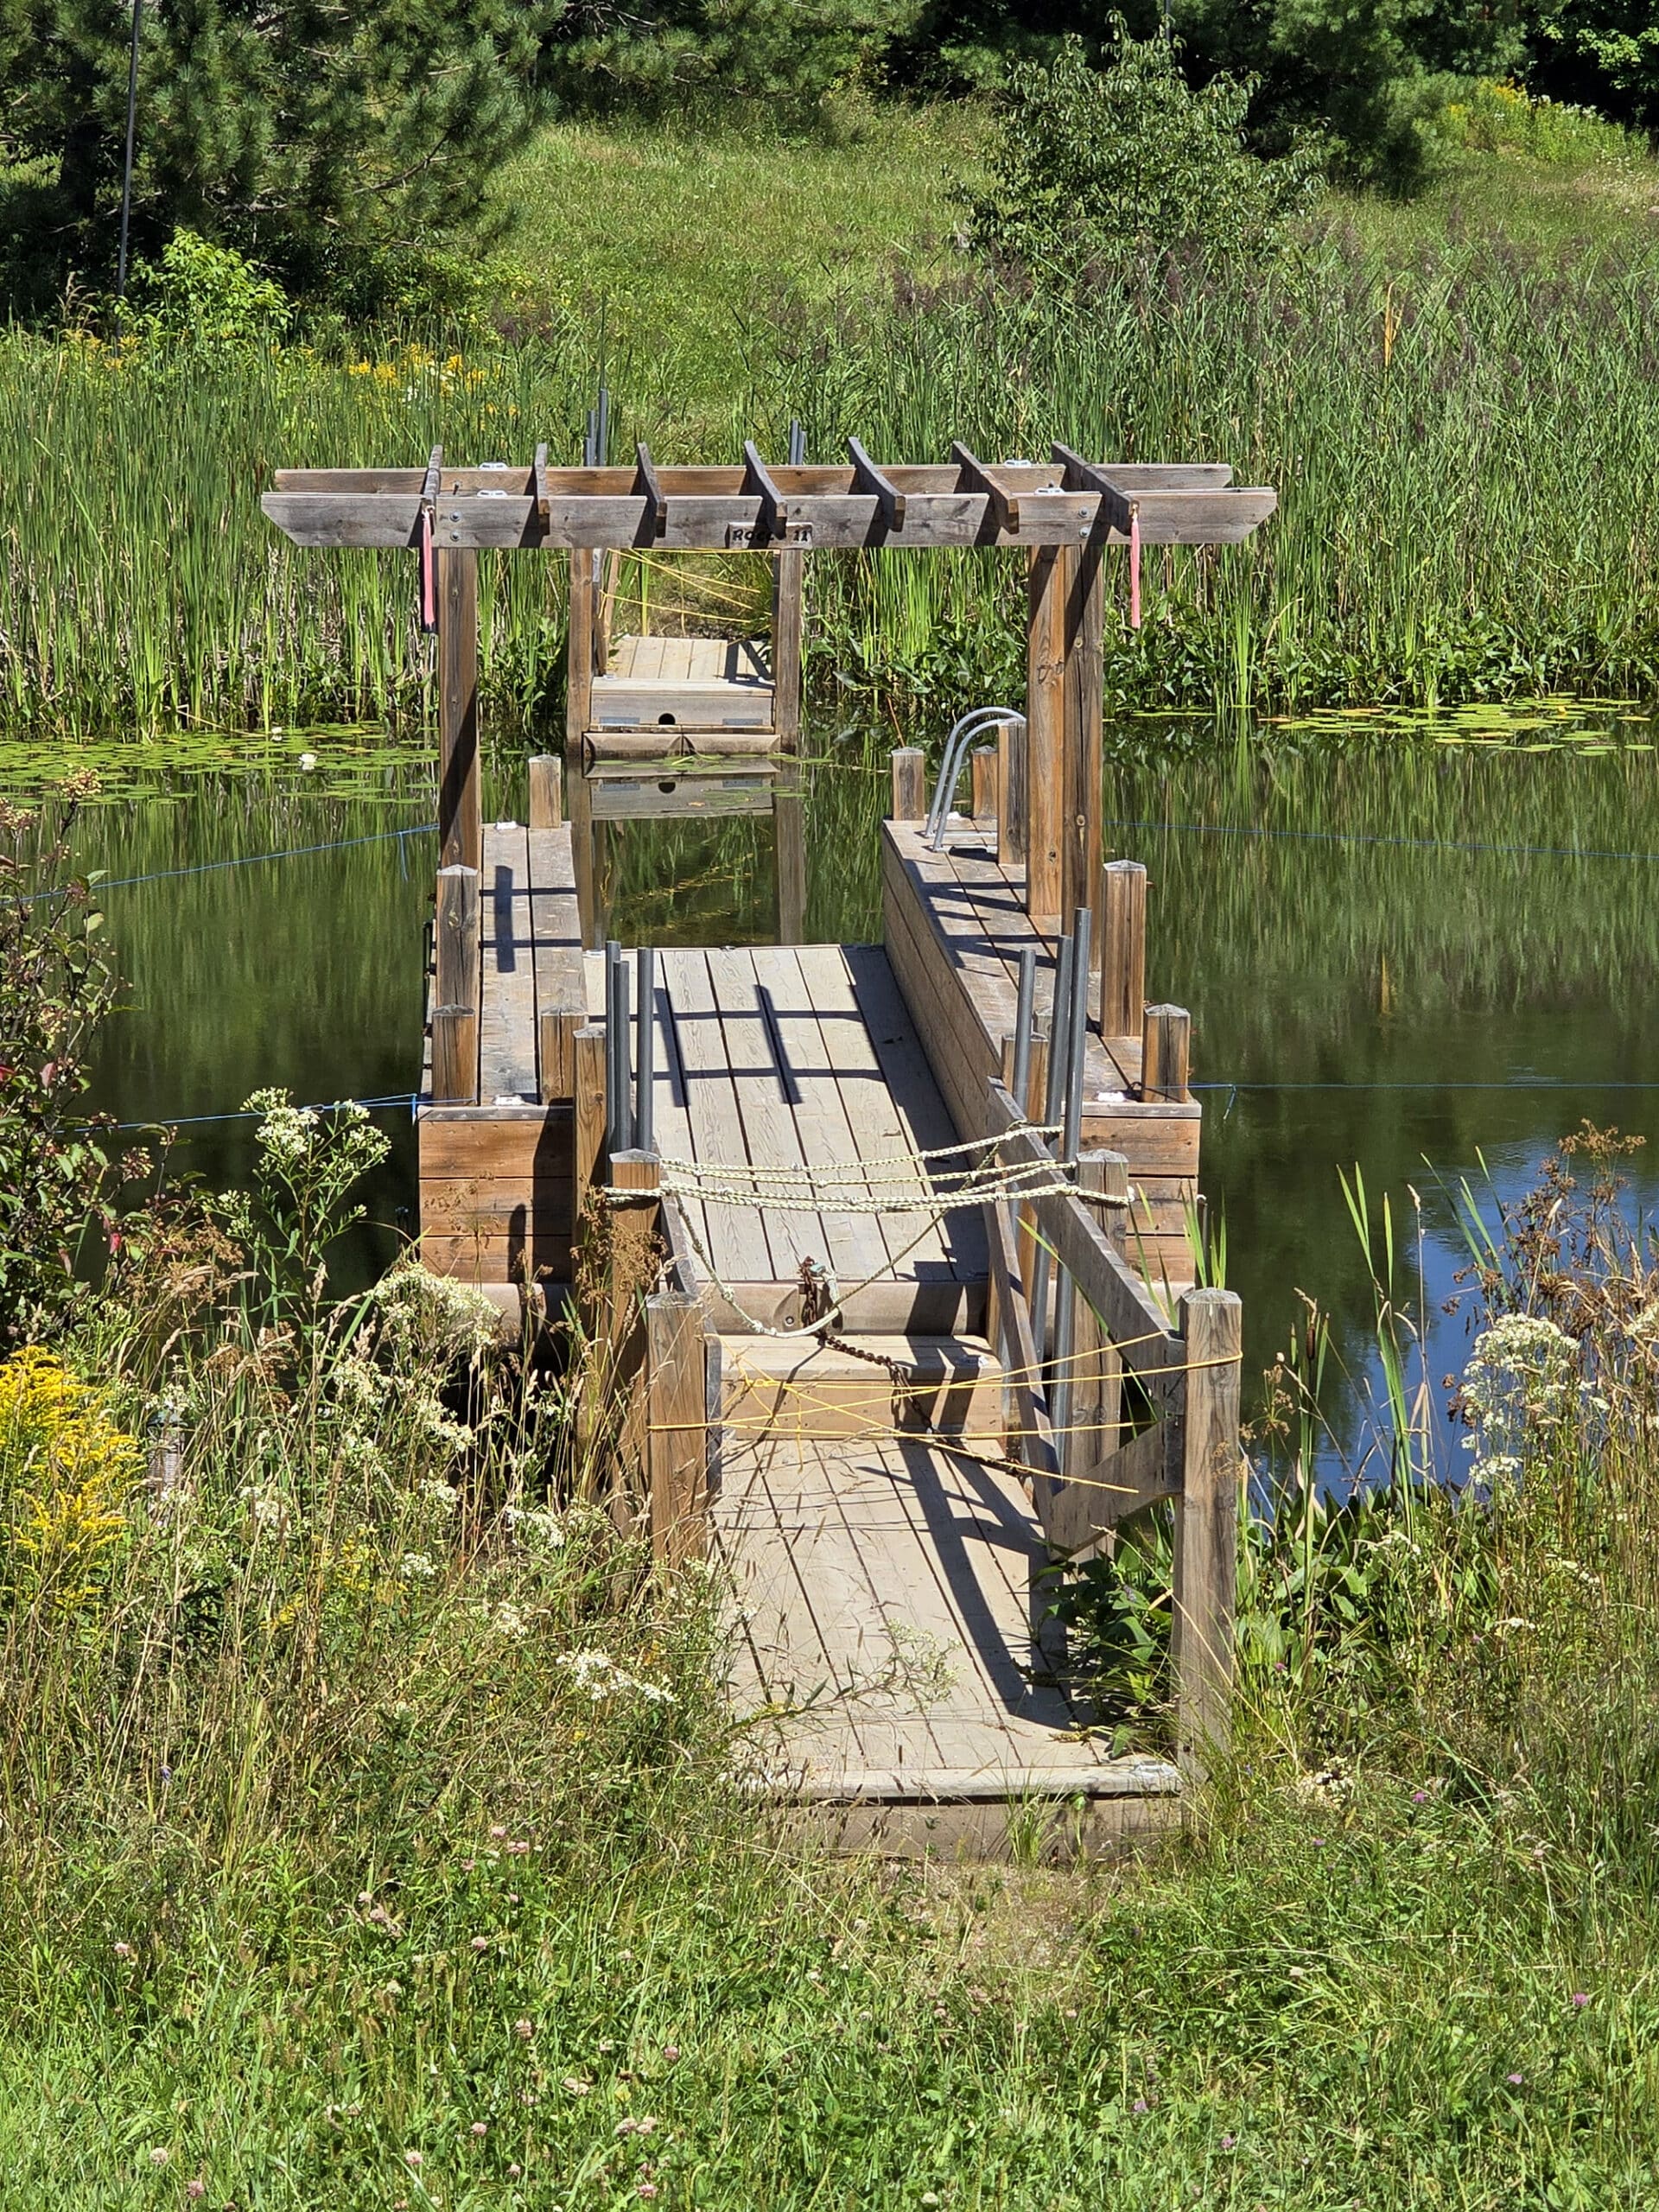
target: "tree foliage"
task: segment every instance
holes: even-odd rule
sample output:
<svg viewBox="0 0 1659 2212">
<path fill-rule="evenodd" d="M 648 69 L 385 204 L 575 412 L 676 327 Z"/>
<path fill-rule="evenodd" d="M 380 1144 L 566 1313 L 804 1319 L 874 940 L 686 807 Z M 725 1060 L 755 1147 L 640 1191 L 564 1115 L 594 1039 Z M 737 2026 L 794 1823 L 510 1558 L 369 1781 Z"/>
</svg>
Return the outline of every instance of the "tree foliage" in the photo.
<svg viewBox="0 0 1659 2212">
<path fill-rule="evenodd" d="M 533 119 L 532 73 L 541 34 L 559 0 L 358 0 L 347 9 L 315 0 L 155 0 L 143 18 L 133 220 L 134 253 L 154 257 L 180 226 L 252 257 L 296 293 L 332 297 L 346 307 L 378 306 L 453 236 L 474 237 L 487 172 L 524 139 Z M 14 298 L 48 294 L 70 278 L 98 289 L 112 276 L 124 134 L 130 0 L 0 0 L 0 141 L 13 160 L 0 210 L 14 270 Z"/>
<path fill-rule="evenodd" d="M 919 11 L 919 0 L 651 0 L 644 6 L 623 5 L 623 0 L 574 0 L 550 32 L 543 54 L 543 78 L 562 104 L 576 107 L 641 106 L 661 109 L 709 97 L 734 97 L 751 111 L 763 102 L 781 119 L 798 121 L 839 86 L 878 77 L 888 47 L 908 30 Z"/>
<path fill-rule="evenodd" d="M 1173 251 L 1195 251 L 1210 258 L 1262 256 L 1313 190 L 1319 157 L 1308 149 L 1268 161 L 1246 151 L 1244 131 L 1252 86 L 1220 74 L 1195 92 L 1182 75 L 1173 43 L 1156 37 L 1137 41 L 1119 16 L 1109 25 L 1113 43 L 1106 67 L 1092 68 L 1080 41 L 1065 40 L 1052 64 L 1017 63 L 1000 101 L 1000 125 L 986 188 L 969 201 L 972 236 L 982 251 L 1022 266 L 1044 283 L 1071 284 L 1087 270 L 1137 266 Z"/>
</svg>

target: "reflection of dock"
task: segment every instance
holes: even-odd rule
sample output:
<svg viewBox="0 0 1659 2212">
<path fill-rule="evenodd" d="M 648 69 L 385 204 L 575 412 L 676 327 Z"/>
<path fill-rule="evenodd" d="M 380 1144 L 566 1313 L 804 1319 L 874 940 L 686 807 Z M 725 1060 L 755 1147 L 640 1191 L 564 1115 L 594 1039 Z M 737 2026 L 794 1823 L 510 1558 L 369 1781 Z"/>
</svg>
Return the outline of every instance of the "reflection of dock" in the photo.
<svg viewBox="0 0 1659 2212">
<path fill-rule="evenodd" d="M 304 543 L 435 543 L 443 745 L 442 829 L 419 1127 L 423 1255 L 534 1320 L 572 1298 L 606 1345 L 615 1391 L 613 1503 L 670 1567 L 696 1554 L 719 1559 L 734 1600 L 732 1694 L 748 1717 L 757 1782 L 856 1841 L 902 1848 L 1078 1847 L 1157 1827 L 1178 1812 L 1181 1771 L 1224 1720 L 1230 1669 L 1240 1327 L 1236 1298 L 1189 1287 L 1200 1116 L 1187 1090 L 1185 1014 L 1145 1001 L 1145 871 L 1100 860 L 1100 671 L 1104 549 L 1242 537 L 1272 505 L 1271 493 L 1231 491 L 1224 468 L 1101 468 L 1057 449 L 1054 463 L 881 471 L 855 445 L 852 468 L 656 471 L 643 448 L 635 470 L 419 471 L 281 478 L 270 511 Z M 928 821 L 920 753 L 895 753 L 893 818 L 882 828 L 884 945 L 799 944 L 804 876 L 795 770 L 802 553 L 850 543 L 1027 545 L 1033 621 L 1027 712 L 993 715 L 960 812 L 955 757 Z M 1070 1689 L 1046 1593 L 1054 1560 L 1096 1548 L 1127 1516 L 1167 1500 L 1175 1522 L 1171 1758 L 1114 1758 Z M 778 824 L 781 944 L 599 953 L 604 825 L 642 816 L 769 810 Z M 569 547 L 572 621 L 566 760 L 531 762 L 531 826 L 482 824 L 476 753 L 475 548 Z M 752 546 L 774 563 L 771 640 L 607 639 L 603 554 L 642 537 L 686 549 Z"/>
</svg>

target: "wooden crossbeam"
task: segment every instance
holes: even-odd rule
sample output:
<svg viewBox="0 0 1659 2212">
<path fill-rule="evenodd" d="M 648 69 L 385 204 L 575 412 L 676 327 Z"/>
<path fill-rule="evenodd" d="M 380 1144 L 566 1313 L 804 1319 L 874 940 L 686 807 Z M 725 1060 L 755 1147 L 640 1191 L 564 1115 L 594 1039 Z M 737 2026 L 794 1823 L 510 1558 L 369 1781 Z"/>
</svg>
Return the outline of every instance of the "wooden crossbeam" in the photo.
<svg viewBox="0 0 1659 2212">
<path fill-rule="evenodd" d="M 1063 467 L 1065 482 L 1072 488 L 1094 491 L 1100 495 L 1102 515 L 1111 528 L 1127 535 L 1131 523 L 1130 499 L 1103 468 L 1090 463 L 1065 445 L 1057 442 L 1051 447 L 1054 461 Z"/>
<path fill-rule="evenodd" d="M 1020 529 L 1020 502 L 1018 493 L 1010 489 L 1000 472 L 981 462 L 964 444 L 952 441 L 951 455 L 960 472 L 963 489 L 981 493 L 987 499 L 999 529 L 1017 535 Z"/>
<path fill-rule="evenodd" d="M 668 502 L 647 445 L 642 440 L 637 443 L 637 469 L 633 490 L 645 500 L 648 513 L 652 520 L 655 535 L 660 537 L 666 529 L 668 519 Z"/>
<path fill-rule="evenodd" d="M 857 437 L 849 437 L 848 448 L 853 464 L 854 488 L 873 494 L 878 501 L 884 525 L 890 531 L 902 531 L 905 525 L 906 494 L 872 461 Z"/>
<path fill-rule="evenodd" d="M 820 550 L 866 547 L 1077 547 L 1122 543 L 1133 498 L 1143 545 L 1236 543 L 1247 537 L 1277 505 L 1271 489 L 1232 487 L 1221 464 L 1095 464 L 1061 448 L 1052 461 L 985 464 L 958 444 L 949 464 L 876 466 L 854 441 L 849 466 L 801 466 L 775 477 L 752 443 L 745 444 L 743 467 L 656 466 L 550 467 L 540 447 L 531 466 L 511 470 L 445 467 L 438 448 L 426 468 L 280 470 L 261 503 L 267 516 L 301 546 L 411 547 L 425 509 L 440 549 L 613 549 L 659 544 L 670 550 L 717 550 L 750 545 Z"/>
<path fill-rule="evenodd" d="M 786 532 L 786 515 L 783 497 L 753 441 L 745 441 L 742 448 L 744 462 L 743 493 L 759 497 L 762 518 L 768 534 L 780 539 Z"/>
</svg>

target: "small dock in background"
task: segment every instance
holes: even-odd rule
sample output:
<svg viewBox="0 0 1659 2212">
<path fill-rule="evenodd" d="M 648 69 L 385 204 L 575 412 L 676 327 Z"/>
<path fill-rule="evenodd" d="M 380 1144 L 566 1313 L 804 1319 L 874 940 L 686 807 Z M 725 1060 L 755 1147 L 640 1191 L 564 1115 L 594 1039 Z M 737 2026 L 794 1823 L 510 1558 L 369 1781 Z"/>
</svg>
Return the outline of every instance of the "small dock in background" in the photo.
<svg viewBox="0 0 1659 2212">
<path fill-rule="evenodd" d="M 1239 1300 L 1191 1281 L 1201 1116 L 1188 1090 L 1188 1017 L 1146 996 L 1147 874 L 1101 855 L 1101 643 L 1107 549 L 1238 542 L 1274 504 L 1216 464 L 983 463 L 958 446 L 949 466 L 881 468 L 853 441 L 850 467 L 771 467 L 749 446 L 742 470 L 607 467 L 591 436 L 582 469 L 453 470 L 282 473 L 266 509 L 299 543 L 408 545 L 429 569 L 440 645 L 441 832 L 418 1126 L 422 1255 L 537 1331 L 573 1306 L 606 1357 L 613 1513 L 647 1535 L 664 1573 L 696 1556 L 717 1561 L 733 1603 L 731 1694 L 747 1719 L 757 1785 L 851 1847 L 912 1852 L 1091 1851 L 1179 1820 L 1183 1784 L 1227 1722 L 1238 1473 Z M 1031 599 L 1027 703 L 958 725 L 929 804 L 923 754 L 900 748 L 881 841 L 883 943 L 802 944 L 805 871 L 798 770 L 802 558 L 808 550 L 971 544 L 1024 549 Z M 604 839 L 630 817 L 766 810 L 779 838 L 779 944 L 604 950 Z M 569 550 L 570 657 L 566 756 L 531 761 L 530 825 L 482 821 L 477 742 L 476 564 L 480 549 Z M 1108 1543 L 1124 1519 L 1166 1501 L 1174 1518 L 1168 1755 L 1115 1757 L 1072 1679 L 1052 1605 L 1056 1569 Z M 761 552 L 775 571 L 771 640 L 609 639 L 605 556 L 644 545 Z"/>
</svg>

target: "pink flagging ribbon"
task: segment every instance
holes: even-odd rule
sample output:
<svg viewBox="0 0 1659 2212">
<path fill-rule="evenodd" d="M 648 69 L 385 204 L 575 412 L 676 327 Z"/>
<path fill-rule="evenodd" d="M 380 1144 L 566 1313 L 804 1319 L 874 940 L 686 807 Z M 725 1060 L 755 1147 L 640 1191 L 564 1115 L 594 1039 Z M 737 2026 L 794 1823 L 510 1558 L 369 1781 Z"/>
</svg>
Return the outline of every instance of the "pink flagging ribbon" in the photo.
<svg viewBox="0 0 1659 2212">
<path fill-rule="evenodd" d="M 429 508 L 423 507 L 419 519 L 419 589 L 420 624 L 424 633 L 433 633 L 437 628 L 437 600 L 432 513 Z"/>
<path fill-rule="evenodd" d="M 1129 616 L 1131 628 L 1137 630 L 1141 626 L 1141 545 L 1138 504 L 1131 501 L 1129 524 Z"/>
</svg>

